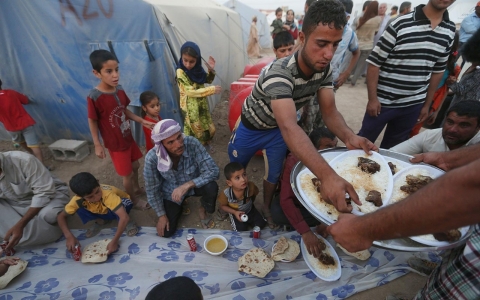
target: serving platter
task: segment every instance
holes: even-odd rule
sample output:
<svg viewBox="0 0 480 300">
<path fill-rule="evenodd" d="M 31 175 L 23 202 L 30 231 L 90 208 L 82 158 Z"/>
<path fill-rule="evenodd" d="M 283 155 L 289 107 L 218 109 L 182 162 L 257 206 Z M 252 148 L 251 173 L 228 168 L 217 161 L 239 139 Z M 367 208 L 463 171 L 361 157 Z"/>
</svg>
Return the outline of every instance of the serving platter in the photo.
<svg viewBox="0 0 480 300">
<path fill-rule="evenodd" d="M 416 242 L 409 238 L 405 238 L 379 241 L 372 242 L 375 246 L 387 249 L 412 252 L 427 251 L 434 251 L 455 248 L 464 244 L 473 231 L 473 226 L 469 226 L 467 231 L 460 240 L 446 245 L 430 246 Z M 300 172 L 307 168 L 304 166 L 302 162 L 298 162 L 294 167 L 290 175 L 290 180 L 291 186 L 296 196 L 301 204 L 315 217 L 320 221 L 328 225 L 333 223 L 331 219 L 326 218 L 313 209 L 307 204 L 299 190 L 296 179 Z M 409 163 L 410 156 L 384 149 L 380 149 L 380 154 L 383 155 L 387 162 L 391 161 L 393 163 L 397 162 L 403 168 L 413 164 Z M 320 154 L 325 157 L 334 158 L 334 154 L 339 155 L 349 150 L 345 147 L 338 147 L 319 151 Z M 430 167 L 443 172 L 441 169 L 428 165 Z M 427 165 L 422 163 L 420 165 Z"/>
<path fill-rule="evenodd" d="M 300 247 L 303 258 L 307 265 L 314 274 L 319 278 L 325 281 L 334 281 L 338 280 L 341 276 L 341 263 L 339 258 L 335 250 L 331 244 L 325 239 L 319 235 L 315 234 L 318 238 L 324 242 L 328 250 L 328 254 L 332 256 L 336 263 L 335 270 L 330 271 L 331 274 L 324 274 L 319 266 L 322 264 L 316 261 L 318 260 L 309 254 L 303 239 L 301 239 L 301 243 Z"/>
</svg>

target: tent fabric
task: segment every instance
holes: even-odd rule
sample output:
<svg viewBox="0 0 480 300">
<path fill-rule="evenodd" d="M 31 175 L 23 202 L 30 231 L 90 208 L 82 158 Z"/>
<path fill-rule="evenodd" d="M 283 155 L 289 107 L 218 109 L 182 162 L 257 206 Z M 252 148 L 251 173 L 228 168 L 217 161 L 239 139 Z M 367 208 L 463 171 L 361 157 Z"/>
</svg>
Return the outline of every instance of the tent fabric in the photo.
<svg viewBox="0 0 480 300">
<path fill-rule="evenodd" d="M 113 49 L 120 63 L 120 82 L 132 102 L 134 112 L 140 114 L 139 96 L 143 91 L 150 90 L 158 94 L 161 102 L 161 117 L 174 119 L 181 122 L 182 118 L 178 103 L 179 95 L 175 77 L 179 48 L 184 41 L 179 35 L 165 30 L 162 22 L 166 14 L 181 33 L 199 44 L 207 59 L 209 54 L 216 58 L 218 79 L 213 84 L 221 84 L 224 89 L 241 74 L 247 61 L 240 30 L 231 25 L 232 21 L 241 22 L 238 14 L 208 0 L 196 0 L 194 4 L 206 9 L 191 9 L 192 4 L 187 5 L 187 1 L 153 1 L 131 0 L 118 1 L 54 0 L 37 1 L 21 0 L 3 0 L 0 6 L 0 34 L 2 41 L 0 45 L 0 75 L 5 89 L 13 89 L 28 96 L 33 103 L 24 107 L 37 122 L 36 130 L 43 142 L 48 143 L 61 138 L 91 140 L 87 119 L 86 97 L 91 89 L 99 83 L 93 73 L 88 57 L 92 51 L 98 49 Z M 134 137 L 140 145 L 145 143 L 140 125 L 134 125 Z M 225 34 L 233 36 L 230 40 L 220 35 L 213 24 L 218 24 Z M 0 124 L 0 139 L 11 139 Z M 211 110 L 221 98 L 217 96 L 211 99 Z"/>
<path fill-rule="evenodd" d="M 243 35 L 243 42 L 245 46 L 248 44 L 248 38 L 250 30 L 252 17 L 255 16 L 257 17 L 257 27 L 259 35 L 259 42 L 261 48 L 272 48 L 272 44 L 273 42 L 270 33 L 270 24 L 267 20 L 266 16 L 258 10 L 251 7 L 237 0 L 230 0 L 222 4 L 225 6 L 238 13 L 241 19 L 241 23 Z"/>
</svg>

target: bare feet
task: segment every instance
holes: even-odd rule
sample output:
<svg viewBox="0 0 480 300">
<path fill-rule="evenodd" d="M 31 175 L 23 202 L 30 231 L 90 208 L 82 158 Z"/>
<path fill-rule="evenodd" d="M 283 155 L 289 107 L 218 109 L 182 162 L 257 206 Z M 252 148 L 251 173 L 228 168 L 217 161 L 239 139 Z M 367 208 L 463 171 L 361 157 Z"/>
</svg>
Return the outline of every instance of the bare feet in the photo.
<svg viewBox="0 0 480 300">
<path fill-rule="evenodd" d="M 151 207 L 149 203 L 147 201 L 139 199 L 139 201 L 138 199 L 134 205 L 134 207 L 140 210 L 146 210 L 151 209 Z"/>
</svg>

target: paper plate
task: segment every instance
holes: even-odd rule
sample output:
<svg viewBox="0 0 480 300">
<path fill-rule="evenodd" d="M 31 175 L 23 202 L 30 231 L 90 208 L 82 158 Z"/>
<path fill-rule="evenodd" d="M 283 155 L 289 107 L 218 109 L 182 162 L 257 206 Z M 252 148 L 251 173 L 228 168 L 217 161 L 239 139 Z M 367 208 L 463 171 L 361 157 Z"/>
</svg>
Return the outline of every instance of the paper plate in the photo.
<svg viewBox="0 0 480 300">
<path fill-rule="evenodd" d="M 372 155 L 368 155 L 362 150 L 351 150 L 343 153 L 330 162 L 330 166 L 338 173 L 342 171 L 341 168 L 343 162 L 351 160 L 352 167 L 356 167 L 356 163 L 352 157 L 364 157 L 376 161 L 380 166 L 380 171 L 371 175 L 377 178 L 385 178 L 385 186 L 378 190 L 382 195 L 382 199 L 383 205 L 379 207 L 375 207 L 368 202 L 364 200 L 367 194 L 368 194 L 367 189 L 360 188 L 365 181 L 358 178 L 355 185 L 353 177 L 345 179 L 353 185 L 363 205 L 365 210 L 367 202 L 372 209 L 369 213 L 378 210 L 379 208 L 387 206 L 392 195 L 393 183 L 393 177 L 390 169 L 386 161 L 383 156 L 376 152 L 372 152 Z M 358 215 L 362 215 L 367 212 L 361 211 L 362 207 L 358 206 L 352 202 L 353 209 L 351 213 Z M 361 191 L 365 191 L 363 197 Z"/>
<path fill-rule="evenodd" d="M 433 234 L 426 234 L 428 235 L 415 236 L 409 238 L 419 243 L 431 246 L 438 246 L 436 247 L 449 245 L 452 243 L 445 241 L 439 241 L 434 238 Z M 461 238 L 459 239 L 463 238 L 470 228 L 470 226 L 465 226 L 467 227 L 458 228 L 461 233 Z"/>
<path fill-rule="evenodd" d="M 336 266 L 326 271 L 319 266 L 324 266 L 319 260 L 312 255 L 309 254 L 302 238 L 301 242 L 301 252 L 304 259 L 307 265 L 314 274 L 319 278 L 325 281 L 334 281 L 338 280 L 341 276 L 341 263 L 339 258 L 333 247 L 331 245 L 327 240 L 320 236 L 316 236 L 324 242 L 326 246 L 326 250 L 334 259 L 336 263 Z"/>
<path fill-rule="evenodd" d="M 338 156 L 342 154 L 341 152 L 323 152 L 325 153 L 320 153 L 322 157 L 323 157 L 325 161 L 329 162 L 336 158 Z"/>
</svg>

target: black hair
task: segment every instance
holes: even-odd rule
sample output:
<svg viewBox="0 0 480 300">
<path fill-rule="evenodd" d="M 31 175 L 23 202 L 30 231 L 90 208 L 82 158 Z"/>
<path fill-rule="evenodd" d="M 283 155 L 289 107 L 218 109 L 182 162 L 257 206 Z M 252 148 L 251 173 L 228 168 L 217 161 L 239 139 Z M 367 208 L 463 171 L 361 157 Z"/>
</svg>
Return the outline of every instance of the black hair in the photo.
<svg viewBox="0 0 480 300">
<path fill-rule="evenodd" d="M 364 12 L 367 7 L 372 1 L 365 1 L 362 8 L 362 12 L 363 10 Z"/>
<path fill-rule="evenodd" d="M 326 127 L 319 127 L 315 129 L 309 134 L 309 137 L 312 143 L 316 149 L 318 149 L 320 142 L 321 138 L 327 138 L 333 140 L 337 137 Z"/>
<path fill-rule="evenodd" d="M 473 100 L 466 100 L 458 102 L 451 106 L 448 110 L 446 115 L 447 117 L 450 112 L 454 112 L 459 116 L 464 116 L 477 119 L 477 127 L 479 127 L 480 125 L 480 101 L 471 99 Z"/>
<path fill-rule="evenodd" d="M 295 42 L 292 35 L 289 31 L 283 31 L 276 34 L 273 40 L 273 45 L 274 49 L 278 49 L 281 47 L 283 47 L 293 45 L 295 44 Z"/>
<path fill-rule="evenodd" d="M 319 24 L 326 25 L 333 24 L 334 28 L 339 29 L 343 29 L 347 22 L 345 13 L 345 9 L 342 3 L 337 0 L 319 0 L 312 4 L 305 16 L 302 28 L 302 32 L 304 32 L 306 39 L 312 33 Z"/>
<path fill-rule="evenodd" d="M 402 2 L 400 6 L 399 12 L 402 14 L 404 10 L 411 6 L 412 5 L 411 2 L 405 1 L 406 2 Z"/>
<path fill-rule="evenodd" d="M 2 83 L 3 85 L 1 78 L 0 80 L 0 91 L 2 88 Z"/>
<path fill-rule="evenodd" d="M 186 47 L 181 51 L 181 55 L 185 54 L 195 58 L 198 59 L 198 55 L 199 56 L 197 52 L 191 47 Z"/>
<path fill-rule="evenodd" d="M 340 0 L 340 2 L 344 5 L 345 9 L 346 12 L 350 14 L 352 13 L 353 7 L 354 4 L 352 0 Z"/>
<path fill-rule="evenodd" d="M 177 276 L 169 279 L 153 287 L 147 295 L 145 300 L 169 300 L 173 299 L 190 300 L 204 300 L 200 289 L 194 281 L 188 277 L 184 276 Z"/>
<path fill-rule="evenodd" d="M 151 91 L 145 91 L 140 94 L 140 101 L 142 106 L 145 106 L 153 100 L 155 99 L 159 99 L 158 95 L 155 93 Z M 141 111 L 142 117 L 145 117 L 146 113 L 143 109 Z"/>
<path fill-rule="evenodd" d="M 308 8 L 316 1 L 318 0 L 306 0 L 305 4 Z"/>
<path fill-rule="evenodd" d="M 113 60 L 118 62 L 117 58 L 112 53 L 107 50 L 106 50 L 100 49 L 102 50 L 96 50 L 91 53 L 89 57 L 93 69 L 100 73 L 102 68 L 103 68 L 104 63 L 110 60 Z"/>
<path fill-rule="evenodd" d="M 462 47 L 461 51 L 463 56 L 467 62 L 471 62 L 473 64 L 480 64 L 480 27 L 465 43 Z"/>
<path fill-rule="evenodd" d="M 398 12 L 398 6 L 393 6 L 392 5 L 391 10 L 394 10 Z"/>
<path fill-rule="evenodd" d="M 82 172 L 75 175 L 70 179 L 69 184 L 71 190 L 77 195 L 81 197 L 84 197 L 92 193 L 94 189 L 100 186 L 99 182 L 98 181 L 91 173 L 86 172 Z"/>
<path fill-rule="evenodd" d="M 284 13 L 283 12 L 283 9 L 280 7 L 278 7 L 275 11 L 275 15 L 279 13 L 280 12 Z"/>
<path fill-rule="evenodd" d="M 224 168 L 224 174 L 226 179 L 229 180 L 230 180 L 234 172 L 239 171 L 243 169 L 245 169 L 243 165 L 237 162 L 229 162 Z"/>
</svg>

